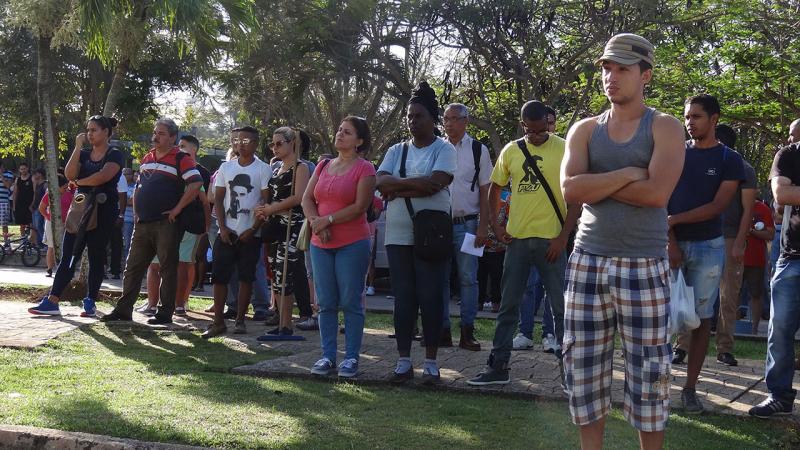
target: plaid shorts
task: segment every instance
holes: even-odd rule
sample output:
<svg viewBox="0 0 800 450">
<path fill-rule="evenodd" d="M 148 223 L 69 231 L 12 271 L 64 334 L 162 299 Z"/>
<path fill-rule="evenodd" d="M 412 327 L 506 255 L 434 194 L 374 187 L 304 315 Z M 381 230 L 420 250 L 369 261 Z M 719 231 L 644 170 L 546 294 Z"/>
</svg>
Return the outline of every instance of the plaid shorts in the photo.
<svg viewBox="0 0 800 450">
<path fill-rule="evenodd" d="M 10 203 L 4 202 L 0 202 L 0 226 L 5 226 L 11 223 L 11 208 Z"/>
<path fill-rule="evenodd" d="M 564 351 L 565 379 L 573 422 L 578 425 L 586 425 L 604 417 L 610 410 L 615 330 L 619 329 L 622 342 L 625 370 L 623 415 L 638 430 L 648 432 L 664 430 L 668 419 L 671 360 L 668 323 L 669 309 L 669 290 L 668 263 L 665 259 L 607 257 L 590 254 L 576 248 L 569 259 L 566 277 Z"/>
</svg>

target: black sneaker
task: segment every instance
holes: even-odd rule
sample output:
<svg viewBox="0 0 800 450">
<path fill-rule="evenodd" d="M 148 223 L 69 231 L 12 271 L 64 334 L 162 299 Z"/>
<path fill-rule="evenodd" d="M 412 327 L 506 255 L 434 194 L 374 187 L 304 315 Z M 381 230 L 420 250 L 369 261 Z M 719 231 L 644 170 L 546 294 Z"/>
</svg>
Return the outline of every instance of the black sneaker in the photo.
<svg viewBox="0 0 800 450">
<path fill-rule="evenodd" d="M 132 321 L 132 317 L 131 314 L 127 314 L 121 313 L 117 311 L 112 311 L 112 312 L 101 317 L 100 317 L 99 321 L 103 322 L 126 321 Z"/>
<path fill-rule="evenodd" d="M 689 414 L 700 414 L 704 412 L 704 408 L 701 402 L 697 396 L 695 389 L 688 389 L 684 388 L 681 394 L 681 399 L 683 406 L 684 411 Z"/>
<path fill-rule="evenodd" d="M 756 417 L 765 419 L 773 416 L 786 415 L 792 415 L 793 401 L 789 402 L 771 396 L 758 405 L 751 408 L 748 412 L 749 415 Z"/>
<path fill-rule="evenodd" d="M 730 353 L 724 352 L 726 353 L 721 353 L 717 355 L 717 362 L 725 365 L 734 367 L 738 365 L 738 362 L 731 353 Z"/>
<path fill-rule="evenodd" d="M 414 372 L 413 367 L 405 372 L 400 373 L 393 371 L 389 378 L 390 383 L 394 385 L 401 385 L 414 378 Z"/>
<path fill-rule="evenodd" d="M 257 311 L 253 313 L 252 320 L 254 321 L 265 321 L 269 317 L 266 311 Z"/>
<path fill-rule="evenodd" d="M 173 322 L 171 317 L 160 317 L 157 315 L 147 320 L 147 324 L 152 325 L 163 325 L 172 324 Z"/>
<path fill-rule="evenodd" d="M 672 364 L 676 364 L 679 365 L 684 364 L 687 354 L 687 352 L 681 349 L 675 349 L 674 351 L 674 355 L 672 360 Z"/>
<path fill-rule="evenodd" d="M 467 384 L 474 386 L 497 385 L 504 385 L 510 383 L 510 373 L 509 369 L 497 369 L 487 366 L 487 368 L 475 377 L 467 381 Z"/>
<path fill-rule="evenodd" d="M 228 308 L 224 313 L 223 317 L 226 319 L 236 319 L 237 315 L 237 311 L 230 308 Z"/>
</svg>

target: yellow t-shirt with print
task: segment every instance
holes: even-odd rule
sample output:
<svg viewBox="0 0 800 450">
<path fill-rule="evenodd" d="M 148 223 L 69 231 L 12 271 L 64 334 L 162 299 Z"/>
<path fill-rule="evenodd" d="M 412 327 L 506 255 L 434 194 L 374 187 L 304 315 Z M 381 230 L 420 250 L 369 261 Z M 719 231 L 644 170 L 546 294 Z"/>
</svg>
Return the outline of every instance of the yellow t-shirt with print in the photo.
<svg viewBox="0 0 800 450">
<path fill-rule="evenodd" d="M 538 238 L 551 239 L 557 237 L 562 228 L 547 194 L 532 169 L 529 168 L 525 156 L 514 140 L 503 147 L 491 176 L 491 182 L 504 187 L 511 179 L 512 187 L 507 231 L 513 238 Z M 565 140 L 552 134 L 544 144 L 537 147 L 526 141 L 528 151 L 546 179 L 561 210 L 562 217 L 566 217 L 566 207 L 560 187 L 560 169 L 565 150 Z"/>
</svg>

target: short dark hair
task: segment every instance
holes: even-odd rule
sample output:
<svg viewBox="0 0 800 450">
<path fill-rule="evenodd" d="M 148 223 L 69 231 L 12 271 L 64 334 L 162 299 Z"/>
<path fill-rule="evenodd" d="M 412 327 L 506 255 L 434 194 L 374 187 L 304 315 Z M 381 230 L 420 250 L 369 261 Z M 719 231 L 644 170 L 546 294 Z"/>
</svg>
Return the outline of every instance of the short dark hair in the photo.
<svg viewBox="0 0 800 450">
<path fill-rule="evenodd" d="M 734 149 L 736 144 L 737 136 L 736 132 L 733 128 L 726 124 L 720 124 L 716 126 L 715 132 L 717 139 L 729 148 Z"/>
<path fill-rule="evenodd" d="M 59 174 L 58 177 L 58 186 L 61 187 L 62 187 L 68 183 L 68 182 L 67 178 L 63 175 Z"/>
<path fill-rule="evenodd" d="M 643 60 L 640 60 L 638 63 L 639 69 L 640 67 L 640 72 L 643 72 L 647 70 L 652 70 L 652 68 L 653 68 L 651 64 Z"/>
<path fill-rule="evenodd" d="M 23 161 L 19 164 L 18 168 L 23 166 L 28 167 L 29 167 L 28 163 Z"/>
<path fill-rule="evenodd" d="M 357 116 L 349 115 L 343 119 L 343 122 L 349 122 L 355 129 L 357 138 L 362 139 L 362 144 L 356 149 L 359 154 L 364 155 L 371 149 L 371 135 L 368 123 L 367 123 L 366 119 Z"/>
<path fill-rule="evenodd" d="M 555 110 L 555 109 L 548 105 L 545 105 L 545 108 L 547 115 L 552 115 L 552 116 L 557 118 L 557 114 Z"/>
<path fill-rule="evenodd" d="M 246 132 L 250 134 L 255 137 L 256 141 L 258 141 L 260 137 L 259 131 L 255 128 L 251 126 L 243 126 L 241 127 L 237 127 L 230 131 L 235 132 Z"/>
<path fill-rule="evenodd" d="M 718 100 L 713 96 L 705 93 L 701 94 L 695 95 L 686 100 L 685 105 L 697 104 L 701 106 L 704 111 L 709 115 L 709 117 L 715 114 L 720 115 L 721 111 L 720 106 Z"/>
<path fill-rule="evenodd" d="M 180 139 L 192 144 L 199 150 L 200 148 L 200 143 L 198 139 L 193 135 L 188 134 L 183 136 Z"/>
<path fill-rule="evenodd" d="M 46 178 L 46 172 L 43 168 L 39 168 L 35 170 L 34 169 L 34 174 L 38 174 Z"/>
<path fill-rule="evenodd" d="M 546 118 L 547 112 L 546 105 L 539 101 L 533 100 L 527 102 L 522 106 L 521 111 L 521 119 L 524 120 L 538 121 Z"/>
</svg>

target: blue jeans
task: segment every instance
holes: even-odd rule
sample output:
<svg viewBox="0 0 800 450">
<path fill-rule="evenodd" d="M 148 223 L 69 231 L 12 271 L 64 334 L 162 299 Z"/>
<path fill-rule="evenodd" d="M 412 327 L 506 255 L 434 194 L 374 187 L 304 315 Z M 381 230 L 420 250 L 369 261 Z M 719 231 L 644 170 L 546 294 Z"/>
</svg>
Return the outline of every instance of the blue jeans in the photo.
<svg viewBox="0 0 800 450">
<path fill-rule="evenodd" d="M 310 249 L 319 314 L 318 314 L 322 356 L 335 362 L 337 358 L 338 314 L 339 308 L 344 312 L 345 335 L 345 359 L 359 359 L 362 340 L 365 317 L 362 299 L 370 257 L 370 239 L 364 239 L 339 248 L 329 249 L 320 248 L 312 244 Z"/>
<path fill-rule="evenodd" d="M 538 272 L 535 267 L 531 267 L 527 285 L 520 308 L 520 319 L 519 323 L 520 333 L 531 340 L 534 326 L 534 317 L 542 302 L 544 304 L 544 308 L 542 320 L 542 336 L 543 338 L 549 334 L 555 335 L 554 320 L 550 305 L 549 298 L 545 296 L 544 287 Z"/>
<path fill-rule="evenodd" d="M 795 354 L 794 347 L 794 337 L 800 327 L 800 260 L 792 260 L 781 258 L 777 261 L 775 272 L 771 282 L 772 293 L 771 306 L 771 314 L 769 324 L 766 367 L 766 383 L 769 391 L 773 396 L 784 400 L 793 401 L 796 395 L 796 391 L 792 387 Z"/>
<path fill-rule="evenodd" d="M 255 245 L 261 245 L 261 251 L 256 265 L 255 274 L 255 280 L 253 283 L 253 297 L 250 302 L 255 313 L 261 312 L 266 313 L 269 308 L 271 296 L 268 286 L 266 271 L 266 266 L 264 260 L 264 249 L 259 240 Z M 227 307 L 232 311 L 236 311 L 238 307 L 238 302 L 239 282 L 238 271 L 234 267 L 228 286 L 228 296 L 226 300 Z"/>
<path fill-rule="evenodd" d="M 130 244 L 134 226 L 134 222 L 124 222 L 122 227 L 123 247 L 123 258 L 122 256 L 123 261 L 126 261 L 130 250 Z"/>
<path fill-rule="evenodd" d="M 36 208 L 32 213 L 32 227 L 36 230 L 37 234 L 37 242 L 34 244 L 41 246 L 44 235 L 44 217 Z M 63 213 L 66 214 L 66 212 Z"/>
<path fill-rule="evenodd" d="M 566 255 L 562 252 L 555 263 L 550 263 L 544 258 L 550 242 L 548 239 L 535 238 L 513 239 L 507 248 L 504 263 L 504 271 L 502 279 L 502 301 L 496 321 L 496 328 L 489 363 L 493 368 L 507 368 L 520 315 L 520 304 L 530 276 L 531 268 L 536 268 L 541 277 L 547 295 L 550 299 L 555 325 L 555 332 L 558 342 L 563 342 L 564 324 L 564 282 L 566 263 Z"/>
<path fill-rule="evenodd" d="M 478 311 L 479 292 L 478 285 L 478 257 L 460 251 L 466 232 L 475 235 L 477 230 L 478 220 L 474 219 L 461 224 L 453 224 L 453 251 L 455 256 L 460 288 L 460 314 L 462 326 L 472 326 Z M 443 318 L 443 328 L 451 328 L 449 308 L 450 304 L 450 286 L 448 282 L 445 287 Z M 451 272 L 448 265 L 448 274 Z"/>
<path fill-rule="evenodd" d="M 714 318 L 714 308 L 718 298 L 720 282 L 725 259 L 725 238 L 721 237 L 703 241 L 679 241 L 678 243 L 683 255 L 682 269 L 684 273 L 686 284 L 693 288 L 696 312 L 701 320 Z"/>
</svg>

